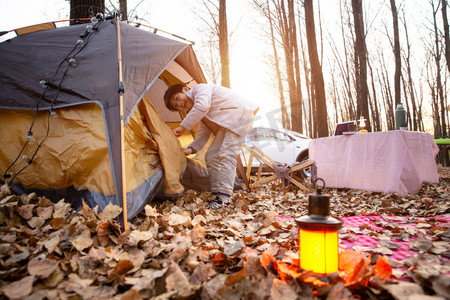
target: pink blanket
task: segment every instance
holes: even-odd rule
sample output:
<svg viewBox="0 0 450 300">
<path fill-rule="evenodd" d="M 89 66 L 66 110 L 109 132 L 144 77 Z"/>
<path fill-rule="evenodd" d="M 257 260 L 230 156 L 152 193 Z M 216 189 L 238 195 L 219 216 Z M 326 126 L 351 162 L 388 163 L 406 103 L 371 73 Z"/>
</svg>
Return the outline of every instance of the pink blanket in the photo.
<svg viewBox="0 0 450 300">
<path fill-rule="evenodd" d="M 359 229 L 366 224 L 375 230 L 376 234 L 381 234 L 383 230 L 388 230 L 375 224 L 377 222 L 383 223 L 384 228 L 388 224 L 397 224 L 399 228 L 406 226 L 416 227 L 418 223 L 411 221 L 412 217 L 406 217 L 384 216 L 372 215 L 370 216 L 354 216 L 341 218 L 344 222 L 343 227 L 347 229 L 354 227 Z M 349 234 L 354 236 L 355 240 L 341 239 L 340 244 L 346 246 L 346 249 L 350 250 L 355 246 L 375 248 L 379 241 L 379 239 L 366 234 L 350 233 Z M 386 256 L 398 261 L 404 260 L 413 255 L 418 253 L 417 251 L 410 249 L 410 243 L 417 239 L 412 237 L 409 241 L 405 241 L 396 239 L 391 240 L 400 247 L 396 249 L 390 249 L 393 253 Z M 420 219 L 424 221 L 428 221 L 433 218 L 436 222 L 436 225 L 441 225 L 445 223 L 450 223 L 450 217 L 437 216 L 432 218 L 421 218 L 413 217 L 416 219 Z"/>
<path fill-rule="evenodd" d="M 444 224 L 450 224 L 450 217 L 439 216 L 431 217 L 405 217 L 387 216 L 371 215 L 369 216 L 357 216 L 343 217 L 342 220 L 344 222 L 341 231 L 341 235 L 345 237 L 340 239 L 340 244 L 344 246 L 345 250 L 350 250 L 360 247 L 376 248 L 380 241 L 377 237 L 373 237 L 381 234 L 385 230 L 392 230 L 383 227 L 392 227 L 392 225 L 396 225 L 400 228 L 404 228 L 408 226 L 413 227 L 417 227 L 417 220 L 424 222 L 428 222 L 433 219 L 437 226 L 441 226 Z M 394 260 L 401 261 L 406 259 L 418 252 L 410 248 L 410 244 L 417 239 L 411 236 L 408 241 L 401 240 L 393 238 L 390 241 L 398 245 L 398 248 L 394 249 L 390 249 L 393 254 L 383 254 Z M 288 221 L 295 222 L 294 218 L 281 216 L 276 217 L 281 221 Z M 369 226 L 372 230 L 367 230 L 367 233 L 372 233 L 372 236 L 363 232 L 364 228 L 368 229 Z M 387 235 L 392 236 L 392 231 Z M 374 224 L 378 222 L 381 226 Z M 444 260 L 449 260 L 448 258 L 444 257 Z M 351 232 L 353 228 L 356 232 Z"/>
</svg>

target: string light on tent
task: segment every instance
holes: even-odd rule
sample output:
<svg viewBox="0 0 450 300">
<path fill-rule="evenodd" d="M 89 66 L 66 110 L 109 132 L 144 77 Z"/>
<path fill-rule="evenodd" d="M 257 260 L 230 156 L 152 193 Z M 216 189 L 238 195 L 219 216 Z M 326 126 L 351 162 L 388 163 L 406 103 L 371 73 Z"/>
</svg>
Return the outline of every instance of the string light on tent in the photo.
<svg viewBox="0 0 450 300">
<path fill-rule="evenodd" d="M 58 116 L 56 112 L 52 109 L 49 110 L 50 117 L 55 118 L 53 119 L 58 118 Z"/>
<path fill-rule="evenodd" d="M 42 79 L 39 83 L 44 89 L 36 105 L 35 115 L 31 125 L 27 133 L 27 140 L 16 158 L 5 171 L 3 177 L 4 179 L 11 178 L 8 184 L 10 185 L 19 174 L 31 164 L 34 157 L 49 135 L 50 129 L 50 117 L 55 118 L 59 117 L 53 109 L 58 97 L 62 83 L 65 77 L 69 67 L 75 67 L 77 63 L 75 59 L 76 55 L 81 52 L 88 43 L 91 36 L 90 33 L 98 29 L 101 23 L 104 19 L 102 14 L 97 14 L 96 17 L 91 18 L 91 23 L 87 25 L 84 31 L 80 34 L 80 38 L 69 53 L 65 57 L 61 62 L 54 73 L 47 79 Z M 36 118 L 38 114 L 40 101 L 44 98 L 50 82 L 53 80 L 60 70 L 60 67 L 64 65 L 63 62 L 68 60 L 68 63 L 59 84 L 56 84 L 57 90 L 56 96 L 52 101 L 47 120 L 47 131 L 45 136 L 38 144 L 31 158 L 22 154 L 26 147 L 28 145 L 36 142 L 36 138 L 33 136 L 32 129 L 35 124 Z M 7 173 L 21 157 L 27 161 L 27 165 L 15 173 L 13 172 Z"/>
<path fill-rule="evenodd" d="M 39 84 L 44 88 L 47 88 L 49 83 L 47 80 L 41 80 Z"/>
<path fill-rule="evenodd" d="M 36 141 L 35 137 L 34 137 L 32 132 L 30 131 L 28 131 L 27 136 L 28 142 L 31 143 L 35 142 Z"/>
</svg>

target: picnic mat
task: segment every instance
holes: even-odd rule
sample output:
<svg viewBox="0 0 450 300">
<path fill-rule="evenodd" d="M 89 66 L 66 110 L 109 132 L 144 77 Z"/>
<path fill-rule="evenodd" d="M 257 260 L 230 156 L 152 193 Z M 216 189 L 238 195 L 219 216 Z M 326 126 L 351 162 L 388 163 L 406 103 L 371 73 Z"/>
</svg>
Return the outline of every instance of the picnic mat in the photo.
<svg viewBox="0 0 450 300">
<path fill-rule="evenodd" d="M 428 233 L 433 232 L 437 233 L 450 224 L 450 218 L 442 216 L 428 217 L 406 217 L 388 216 L 371 215 L 367 216 L 354 216 L 342 218 L 343 224 L 341 231 L 340 245 L 347 250 L 361 250 L 377 252 L 394 260 L 401 261 L 406 259 L 420 252 L 420 250 L 413 243 L 419 238 L 433 240 L 435 239 Z M 443 260 L 449 260 L 445 256 Z"/>
<path fill-rule="evenodd" d="M 436 240 L 435 235 L 444 230 L 450 228 L 450 217 L 441 216 L 427 217 L 417 217 L 378 215 L 368 215 L 364 216 L 353 216 L 341 218 L 344 223 L 340 231 L 340 246 L 341 250 L 353 250 L 378 253 L 397 261 L 401 261 L 421 252 L 421 247 L 414 243 L 419 239 L 432 241 Z M 280 221 L 295 221 L 293 217 L 277 216 Z M 449 258 L 443 256 L 443 261 L 449 261 Z"/>
</svg>

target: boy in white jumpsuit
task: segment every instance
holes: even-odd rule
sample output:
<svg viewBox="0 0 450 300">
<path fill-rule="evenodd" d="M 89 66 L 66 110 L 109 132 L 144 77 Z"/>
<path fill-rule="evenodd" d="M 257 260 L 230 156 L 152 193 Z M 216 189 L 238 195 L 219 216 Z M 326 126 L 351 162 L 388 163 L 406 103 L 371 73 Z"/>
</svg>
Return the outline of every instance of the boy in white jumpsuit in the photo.
<svg viewBox="0 0 450 300">
<path fill-rule="evenodd" d="M 212 134 L 216 135 L 206 153 L 205 160 L 210 178 L 211 190 L 215 198 L 209 203 L 208 208 L 219 208 L 230 203 L 235 178 L 237 157 L 247 134 L 252 127 L 255 114 L 258 108 L 241 97 L 230 89 L 212 84 L 199 84 L 191 90 L 183 85 L 179 84 L 169 87 L 164 96 L 165 104 L 170 111 L 185 111 L 187 115 L 178 127 L 173 130 L 174 134 L 179 138 L 186 130 L 190 130 L 198 123 L 199 134 L 184 152 L 186 156 L 195 153 L 204 147 Z"/>
</svg>

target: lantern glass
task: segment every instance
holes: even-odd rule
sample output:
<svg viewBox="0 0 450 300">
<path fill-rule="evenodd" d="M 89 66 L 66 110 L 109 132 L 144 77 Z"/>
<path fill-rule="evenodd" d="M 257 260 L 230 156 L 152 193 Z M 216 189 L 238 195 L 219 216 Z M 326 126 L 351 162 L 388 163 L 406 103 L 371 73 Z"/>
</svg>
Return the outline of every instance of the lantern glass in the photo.
<svg viewBox="0 0 450 300">
<path fill-rule="evenodd" d="M 300 267 L 305 270 L 312 271 L 319 274 L 330 274 L 338 271 L 338 232 L 330 230 L 315 231 L 311 230 L 299 229 L 300 245 L 299 249 L 300 255 Z"/>
</svg>

